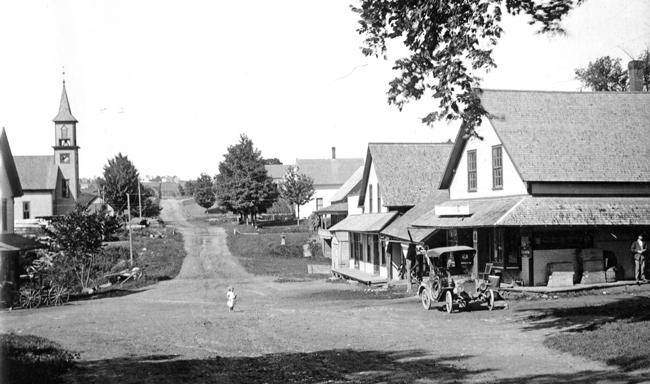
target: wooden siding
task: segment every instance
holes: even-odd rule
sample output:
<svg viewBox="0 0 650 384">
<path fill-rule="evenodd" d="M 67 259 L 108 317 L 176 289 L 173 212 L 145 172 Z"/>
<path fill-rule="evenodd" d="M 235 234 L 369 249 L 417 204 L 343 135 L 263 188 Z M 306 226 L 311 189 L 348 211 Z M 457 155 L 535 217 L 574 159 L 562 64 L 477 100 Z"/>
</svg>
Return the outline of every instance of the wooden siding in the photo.
<svg viewBox="0 0 650 384">
<path fill-rule="evenodd" d="M 468 141 L 466 145 L 453 178 L 450 188 L 450 200 L 505 196 L 527 194 L 526 188 L 508 154 L 507 148 L 504 145 L 502 154 L 503 158 L 503 188 L 498 190 L 493 190 L 492 171 L 492 147 L 498 145 L 502 144 L 492 126 L 488 120 L 484 119 L 481 125 L 477 130 L 478 135 L 483 136 L 483 141 L 473 138 Z M 468 184 L 467 151 L 476 150 L 477 156 L 477 188 L 476 192 L 468 192 Z"/>
<path fill-rule="evenodd" d="M 573 265 L 573 271 L 577 271 L 577 263 L 576 249 L 559 249 L 555 250 L 533 250 L 533 278 L 535 286 L 546 286 L 548 282 L 548 269 L 549 263 L 569 263 Z M 578 277 L 574 274 L 574 283 Z"/>
<path fill-rule="evenodd" d="M 23 219 L 23 202 L 30 202 L 30 218 L 32 218 L 43 216 L 51 216 L 55 214 L 53 211 L 53 203 L 54 199 L 52 195 L 53 191 L 33 192 L 25 192 L 23 196 L 15 199 L 14 202 L 14 220 L 19 221 Z"/>
<path fill-rule="evenodd" d="M 366 187 L 364 205 L 364 213 L 377 213 L 386 212 L 387 210 L 377 206 L 377 186 L 378 180 L 375 167 L 374 162 L 371 162 L 370 167 L 370 172 L 368 178 L 368 182 Z M 369 194 L 369 189 L 372 184 L 373 195 Z M 372 202 L 370 199 L 371 195 L 372 197 Z M 372 210 L 370 209 L 372 205 Z"/>
</svg>

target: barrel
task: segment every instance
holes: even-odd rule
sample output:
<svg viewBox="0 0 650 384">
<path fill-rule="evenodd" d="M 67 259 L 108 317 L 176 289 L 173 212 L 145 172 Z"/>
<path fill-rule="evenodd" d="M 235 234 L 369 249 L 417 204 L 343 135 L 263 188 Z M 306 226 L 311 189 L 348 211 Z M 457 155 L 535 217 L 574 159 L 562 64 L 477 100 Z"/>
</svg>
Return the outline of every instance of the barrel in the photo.
<svg viewBox="0 0 650 384">
<path fill-rule="evenodd" d="M 615 282 L 616 280 L 616 272 L 614 267 L 607 269 L 605 278 L 606 282 Z"/>
</svg>

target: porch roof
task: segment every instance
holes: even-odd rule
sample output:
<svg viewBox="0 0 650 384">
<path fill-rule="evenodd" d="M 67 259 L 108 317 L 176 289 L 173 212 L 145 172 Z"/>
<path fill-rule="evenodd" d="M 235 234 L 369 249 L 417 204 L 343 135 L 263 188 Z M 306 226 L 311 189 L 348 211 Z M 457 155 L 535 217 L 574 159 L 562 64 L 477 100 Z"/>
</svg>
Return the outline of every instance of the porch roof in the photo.
<svg viewBox="0 0 650 384">
<path fill-rule="evenodd" d="M 535 197 L 529 196 L 520 204 L 515 207 L 499 224 L 508 226 L 537 225 L 551 226 L 564 225 L 578 226 L 583 225 L 650 225 L 650 197 Z"/>
<path fill-rule="evenodd" d="M 316 214 L 347 214 L 348 212 L 348 205 L 347 201 L 342 203 L 338 203 L 332 204 L 319 210 L 315 211 Z"/>
<path fill-rule="evenodd" d="M 384 228 L 398 215 L 397 211 L 393 212 L 370 214 L 351 215 L 342 221 L 330 228 L 331 232 L 343 231 L 346 232 L 379 232 Z"/>
<path fill-rule="evenodd" d="M 0 234 L 0 252 L 15 251 L 23 251 L 41 248 L 47 247 L 43 244 L 34 240 L 15 234 Z"/>
<path fill-rule="evenodd" d="M 513 197 L 459 200 L 450 200 L 438 205 L 444 207 L 469 206 L 469 215 L 447 216 L 440 216 L 436 215 L 435 208 L 426 213 L 411 223 L 411 227 L 415 229 L 420 228 L 428 228 L 432 227 L 437 228 L 480 227 L 494 226 L 499 225 L 502 218 L 519 203 L 527 197 L 524 196 L 517 196 Z"/>
<path fill-rule="evenodd" d="M 420 218 L 421 216 L 434 209 L 436 205 L 440 204 L 448 199 L 448 190 L 438 190 L 429 195 L 421 202 L 410 209 L 403 215 L 399 217 L 382 230 L 381 234 L 395 239 L 418 243 L 423 242 L 438 230 L 434 228 L 418 229 L 413 228 L 409 228 L 412 222 Z"/>
</svg>

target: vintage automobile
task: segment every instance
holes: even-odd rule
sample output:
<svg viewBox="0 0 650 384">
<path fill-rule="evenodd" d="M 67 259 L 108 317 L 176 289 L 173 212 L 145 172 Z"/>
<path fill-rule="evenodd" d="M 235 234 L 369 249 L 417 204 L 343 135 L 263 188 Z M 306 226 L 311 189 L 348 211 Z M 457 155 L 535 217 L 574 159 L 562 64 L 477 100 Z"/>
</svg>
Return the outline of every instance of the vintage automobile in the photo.
<svg viewBox="0 0 650 384">
<path fill-rule="evenodd" d="M 427 250 L 424 258 L 429 270 L 429 277 L 424 279 L 417 290 L 425 309 L 432 309 L 435 302 L 444 302 L 446 311 L 451 314 L 455 306 L 459 308 L 466 308 L 471 301 L 479 301 L 486 302 L 489 309 L 493 310 L 495 301 L 504 300 L 498 291 L 500 284 L 501 276 L 488 274 L 487 279 L 477 279 L 472 276 L 472 269 L 476 250 L 467 246 L 452 246 Z"/>
</svg>

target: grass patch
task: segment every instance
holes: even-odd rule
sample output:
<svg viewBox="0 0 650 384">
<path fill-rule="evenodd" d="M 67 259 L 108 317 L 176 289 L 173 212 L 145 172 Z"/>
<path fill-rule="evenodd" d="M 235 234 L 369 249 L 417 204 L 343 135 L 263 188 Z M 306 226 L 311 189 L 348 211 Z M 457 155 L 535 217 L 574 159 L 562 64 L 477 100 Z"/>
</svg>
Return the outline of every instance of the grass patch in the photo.
<svg viewBox="0 0 650 384">
<path fill-rule="evenodd" d="M 313 257 L 303 257 L 303 244 L 308 244 L 313 233 L 307 232 L 285 232 L 285 246 L 281 245 L 281 235 L 277 233 L 261 233 L 251 226 L 230 224 L 220 224 L 225 228 L 228 235 L 227 244 L 229 251 L 238 259 L 240 263 L 248 272 L 256 275 L 275 276 L 281 281 L 298 281 L 302 279 L 313 279 L 322 278 L 322 275 L 309 275 L 307 264 L 330 265 L 332 260 L 323 256 L 322 252 L 318 253 L 312 252 Z M 234 234 L 234 229 L 241 233 L 237 235 Z M 257 233 L 248 235 L 244 233 Z"/>
<path fill-rule="evenodd" d="M 183 261 L 186 255 L 182 235 L 171 228 L 147 228 L 133 231 L 133 253 L 134 265 L 145 269 L 145 279 L 127 282 L 120 288 L 136 288 L 157 283 L 158 282 L 172 279 L 177 276 L 180 271 Z M 107 250 L 119 253 L 121 260 L 130 261 L 129 237 L 128 233 L 122 234 L 119 242 L 109 243 Z M 127 263 L 124 269 L 129 268 Z"/>
<path fill-rule="evenodd" d="M 650 299 L 643 297 L 631 298 L 599 306 L 593 306 L 573 308 L 561 308 L 553 310 L 550 315 L 562 319 L 568 319 L 574 323 L 578 323 L 580 319 L 584 319 L 585 326 L 578 331 L 559 334 L 550 337 L 545 341 L 545 345 L 560 351 L 565 352 L 614 365 L 625 371 L 631 371 L 639 369 L 647 369 L 650 364 L 650 350 L 648 346 L 650 342 Z"/>
<path fill-rule="evenodd" d="M 62 383 L 60 376 L 73 367 L 73 361 L 79 355 L 62 349 L 60 345 L 44 338 L 28 335 L 17 335 L 13 333 L 0 334 L 0 381 L 4 383 Z"/>
</svg>

